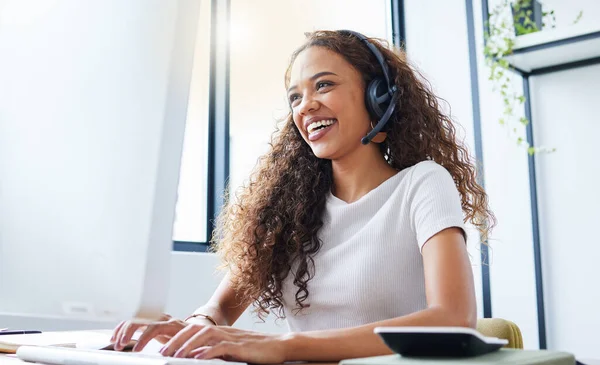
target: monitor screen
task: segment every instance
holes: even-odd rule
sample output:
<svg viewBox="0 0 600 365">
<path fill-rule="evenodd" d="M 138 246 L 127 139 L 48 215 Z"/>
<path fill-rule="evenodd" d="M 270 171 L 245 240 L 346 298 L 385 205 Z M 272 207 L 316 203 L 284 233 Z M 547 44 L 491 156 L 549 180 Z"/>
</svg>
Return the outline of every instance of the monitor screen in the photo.
<svg viewBox="0 0 600 365">
<path fill-rule="evenodd" d="M 100 0 L 96 1 L 58 0 L 32 6 L 27 1 L 5 0 L 0 5 L 0 206 L 0 314 L 85 319 L 112 322 L 137 316 L 151 318 L 163 311 L 167 299 L 172 243 L 172 231 L 200 1 Z"/>
</svg>

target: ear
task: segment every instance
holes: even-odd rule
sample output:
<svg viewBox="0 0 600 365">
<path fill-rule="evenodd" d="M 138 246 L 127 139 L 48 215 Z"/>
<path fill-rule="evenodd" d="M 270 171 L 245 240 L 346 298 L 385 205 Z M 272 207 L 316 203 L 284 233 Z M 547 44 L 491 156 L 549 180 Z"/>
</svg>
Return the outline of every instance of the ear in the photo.
<svg viewBox="0 0 600 365">
<path fill-rule="evenodd" d="M 387 137 L 387 133 L 383 132 L 380 132 L 376 134 L 371 141 L 375 143 L 381 143 L 385 141 Z"/>
<path fill-rule="evenodd" d="M 383 132 L 378 132 L 371 140 L 372 142 L 377 143 L 381 143 L 385 141 L 387 137 L 387 133 Z M 370 125 L 373 130 L 374 128 L 373 123 L 371 120 Z"/>
</svg>

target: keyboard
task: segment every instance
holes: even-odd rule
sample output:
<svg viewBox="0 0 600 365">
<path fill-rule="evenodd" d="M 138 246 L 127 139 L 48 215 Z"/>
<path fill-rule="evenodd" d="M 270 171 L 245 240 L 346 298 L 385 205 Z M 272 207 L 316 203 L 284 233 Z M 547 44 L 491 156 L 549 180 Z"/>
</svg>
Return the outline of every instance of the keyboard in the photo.
<svg viewBox="0 0 600 365">
<path fill-rule="evenodd" d="M 124 352 L 101 350 L 95 350 L 59 347 L 31 346 L 21 346 L 17 351 L 17 357 L 22 360 L 32 362 L 39 362 L 44 364 L 57 365 L 247 365 L 246 363 L 238 362 L 233 362 L 216 359 L 207 360 L 166 357 L 156 353 Z"/>
</svg>

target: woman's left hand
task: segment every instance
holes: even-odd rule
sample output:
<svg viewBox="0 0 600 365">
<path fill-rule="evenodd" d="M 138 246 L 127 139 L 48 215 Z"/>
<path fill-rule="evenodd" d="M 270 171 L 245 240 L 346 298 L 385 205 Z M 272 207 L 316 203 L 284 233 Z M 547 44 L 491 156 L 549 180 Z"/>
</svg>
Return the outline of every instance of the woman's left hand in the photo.
<svg viewBox="0 0 600 365">
<path fill-rule="evenodd" d="M 184 328 L 169 340 L 160 351 L 163 356 L 183 357 L 205 359 L 220 358 L 230 361 L 271 364 L 281 363 L 285 362 L 284 336 L 275 334 L 267 334 L 242 330 L 226 326 L 207 326 L 192 324 Z"/>
</svg>

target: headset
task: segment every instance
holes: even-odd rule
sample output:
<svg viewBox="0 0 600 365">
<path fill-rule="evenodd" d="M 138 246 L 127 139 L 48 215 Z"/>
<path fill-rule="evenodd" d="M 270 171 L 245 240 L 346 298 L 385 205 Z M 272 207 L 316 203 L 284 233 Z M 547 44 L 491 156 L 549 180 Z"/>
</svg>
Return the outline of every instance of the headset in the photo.
<svg viewBox="0 0 600 365">
<path fill-rule="evenodd" d="M 361 143 L 365 145 L 369 143 L 385 126 L 394 112 L 399 96 L 399 90 L 395 83 L 391 78 L 387 64 L 382 54 L 375 45 L 370 42 L 367 37 L 357 32 L 349 30 L 339 30 L 338 33 L 347 33 L 352 35 L 364 42 L 371 52 L 376 58 L 383 72 L 383 77 L 377 77 L 370 81 L 365 90 L 365 103 L 371 118 L 378 120 L 374 128 L 366 136 L 361 139 Z"/>
</svg>

